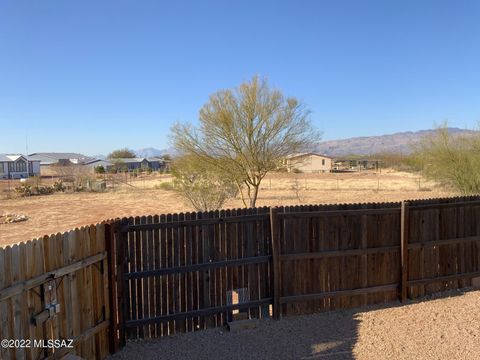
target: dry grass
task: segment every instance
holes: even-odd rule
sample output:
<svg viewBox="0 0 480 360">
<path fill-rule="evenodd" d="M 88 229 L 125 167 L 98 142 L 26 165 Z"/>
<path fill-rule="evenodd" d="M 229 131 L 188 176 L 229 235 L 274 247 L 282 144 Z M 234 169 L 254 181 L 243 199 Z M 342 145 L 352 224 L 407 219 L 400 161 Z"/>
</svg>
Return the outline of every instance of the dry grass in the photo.
<svg viewBox="0 0 480 360">
<path fill-rule="evenodd" d="M 160 183 L 171 181 L 169 176 L 152 175 L 129 180 L 129 185 L 117 185 L 114 190 L 103 193 L 85 193 L 59 194 L 26 198 L 0 199 L 0 214 L 11 213 L 28 215 L 29 220 L 22 223 L 0 225 L 0 246 L 28 240 L 47 234 L 65 231 L 80 226 L 98 222 L 102 220 L 117 217 L 192 211 L 194 210 L 173 192 L 154 188 Z M 380 174 L 366 173 L 331 174 L 274 174 L 263 181 L 257 205 L 260 206 L 335 203 L 380 202 L 398 201 L 409 199 L 452 196 L 454 193 L 438 189 L 435 184 L 421 179 L 419 185 L 419 176 L 407 173 L 389 172 L 384 171 Z M 234 199 L 225 204 L 226 208 L 242 207 L 241 199 Z M 0 187 L 5 187 L 5 181 Z"/>
</svg>

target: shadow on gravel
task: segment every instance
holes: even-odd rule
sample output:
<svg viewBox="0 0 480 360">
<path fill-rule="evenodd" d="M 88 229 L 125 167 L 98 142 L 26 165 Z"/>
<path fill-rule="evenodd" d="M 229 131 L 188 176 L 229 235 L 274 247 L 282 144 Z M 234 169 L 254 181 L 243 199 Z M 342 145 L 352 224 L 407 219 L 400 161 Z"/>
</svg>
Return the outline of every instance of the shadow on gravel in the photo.
<svg viewBox="0 0 480 360">
<path fill-rule="evenodd" d="M 188 334 L 180 334 L 163 339 L 128 342 L 126 347 L 121 351 L 113 356 L 112 359 L 247 359 L 354 359 L 353 350 L 357 337 L 357 332 L 359 321 L 355 319 L 355 310 L 347 310 L 310 315 L 285 317 L 277 321 L 271 320 L 260 321 L 257 328 L 232 333 L 222 328 L 211 329 Z"/>
<path fill-rule="evenodd" d="M 355 359 L 354 348 L 359 335 L 360 313 L 382 309 L 403 306 L 399 301 L 361 308 L 334 311 L 317 314 L 285 317 L 277 321 L 271 320 L 260 321 L 257 328 L 231 333 L 222 328 L 211 329 L 187 334 L 180 334 L 161 339 L 129 342 L 123 350 L 111 357 L 111 359 L 140 359 L 144 360 L 155 359 L 244 359 L 248 360 L 261 359 Z M 462 295 L 463 291 L 455 290 L 411 301 L 406 301 L 405 305 L 416 303 L 427 300 Z"/>
</svg>

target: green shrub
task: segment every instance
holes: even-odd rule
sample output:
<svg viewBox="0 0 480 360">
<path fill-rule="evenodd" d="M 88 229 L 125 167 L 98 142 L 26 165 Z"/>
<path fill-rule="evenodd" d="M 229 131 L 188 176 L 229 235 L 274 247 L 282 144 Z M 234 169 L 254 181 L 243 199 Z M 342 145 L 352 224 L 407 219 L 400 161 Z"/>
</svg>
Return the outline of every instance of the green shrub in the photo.
<svg viewBox="0 0 480 360">
<path fill-rule="evenodd" d="M 104 174 L 106 172 L 104 167 L 101 165 L 99 166 L 98 166 L 94 168 L 94 172 L 97 174 Z"/>
<path fill-rule="evenodd" d="M 464 194 L 476 194 L 480 193 L 480 135 L 477 134 L 469 136 L 454 136 L 450 134 L 448 128 L 445 126 L 438 129 L 435 135 L 425 138 L 421 144 L 417 152 L 418 158 L 422 160 L 422 165 L 423 171 L 427 178 L 438 181 L 441 184 L 448 188 L 454 189 Z"/>
</svg>

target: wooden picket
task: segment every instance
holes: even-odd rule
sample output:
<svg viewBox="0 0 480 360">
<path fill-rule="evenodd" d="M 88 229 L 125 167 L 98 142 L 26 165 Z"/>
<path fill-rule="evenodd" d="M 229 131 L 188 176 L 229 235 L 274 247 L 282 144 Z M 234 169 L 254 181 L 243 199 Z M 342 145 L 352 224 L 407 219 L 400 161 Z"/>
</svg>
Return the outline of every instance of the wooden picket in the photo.
<svg viewBox="0 0 480 360">
<path fill-rule="evenodd" d="M 311 313 L 392 301 L 399 298 L 403 301 L 408 297 L 412 299 L 436 292 L 472 286 L 472 279 L 480 278 L 480 196 L 419 200 L 400 203 L 362 204 L 280 207 L 271 211 L 273 248 L 274 288 L 274 316 Z"/>
<path fill-rule="evenodd" d="M 270 270 L 271 253 L 268 208 L 258 208 L 196 213 L 169 214 L 160 216 L 124 219 L 117 237 L 123 250 L 118 253 L 123 280 L 118 282 L 124 291 L 124 307 L 118 327 L 125 327 L 126 338 L 150 338 L 224 325 L 232 316 L 232 310 L 247 312 L 250 317 L 260 318 L 268 316 L 271 301 Z M 240 303 L 229 303 L 231 297 L 228 293 L 240 289 L 248 289 L 248 301 Z"/>
<path fill-rule="evenodd" d="M 66 233 L 52 235 L 0 249 L 0 338 L 23 341 L 24 346 L 17 346 L 1 349 L 1 359 L 58 359 L 69 353 L 76 354 L 86 359 L 102 359 L 109 353 L 108 338 L 109 310 L 105 237 L 105 223 L 72 230 Z M 48 340 L 72 340 L 73 348 L 64 347 L 54 348 L 48 346 Z"/>
</svg>

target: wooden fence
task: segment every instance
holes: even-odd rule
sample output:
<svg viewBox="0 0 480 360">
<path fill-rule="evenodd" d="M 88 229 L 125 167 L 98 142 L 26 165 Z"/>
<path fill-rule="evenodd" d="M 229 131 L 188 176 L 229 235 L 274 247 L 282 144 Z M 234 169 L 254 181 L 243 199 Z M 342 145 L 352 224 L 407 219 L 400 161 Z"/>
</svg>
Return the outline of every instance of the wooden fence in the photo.
<svg viewBox="0 0 480 360">
<path fill-rule="evenodd" d="M 0 359 L 57 359 L 70 352 L 75 353 L 86 359 L 103 359 L 109 352 L 107 331 L 109 323 L 109 310 L 107 274 L 107 254 L 105 246 L 105 224 L 98 224 L 73 230 L 63 234 L 52 235 L 0 249 L 0 340 L 12 340 L 8 347 L 1 346 Z M 60 345 L 67 345 L 60 349 L 55 349 L 49 345 L 48 340 L 60 341 Z"/>
<path fill-rule="evenodd" d="M 69 351 L 87 359 L 103 359 L 108 352 L 115 352 L 129 339 L 159 337 L 218 326 L 236 318 L 266 318 L 318 312 L 419 297 L 435 292 L 480 284 L 480 196 L 412 201 L 400 203 L 295 206 L 174 214 L 118 219 L 0 249 L 0 339 L 56 340 L 74 339 L 74 349 L 10 348 L 1 350 L 1 359 L 32 359 L 59 358 Z"/>
<path fill-rule="evenodd" d="M 157 337 L 223 325 L 232 317 L 232 312 L 245 312 L 251 317 L 260 318 L 267 316 L 272 299 L 271 283 L 269 227 L 269 208 L 257 208 L 197 213 L 175 214 L 124 219 L 117 230 L 120 241 L 117 249 L 119 278 L 124 280 L 117 282 L 117 296 L 121 317 L 118 321 L 122 339 Z"/>
<path fill-rule="evenodd" d="M 400 209 L 398 204 L 337 205 L 323 206 L 300 206 L 272 209 L 272 225 L 274 241 L 278 246 L 274 256 L 275 266 L 279 284 L 276 293 L 274 307 L 276 316 L 309 313 L 355 307 L 396 299 L 400 280 Z"/>
<path fill-rule="evenodd" d="M 272 209 L 273 267 L 276 280 L 274 303 L 275 316 L 307 313 L 355 307 L 407 298 L 414 298 L 449 289 L 472 286 L 472 279 L 480 277 L 480 200 L 477 196 L 463 198 L 423 200 L 399 203 L 282 207 Z"/>
<path fill-rule="evenodd" d="M 480 275 L 480 196 L 392 203 L 322 205 L 230 210 L 205 213 L 172 214 L 159 216 L 124 219 L 116 228 L 117 278 L 115 293 L 118 309 L 115 324 L 121 343 L 127 339 L 157 337 L 223 325 L 232 318 L 233 311 L 242 311 L 252 318 L 310 313 L 360 306 L 422 296 L 429 293 L 468 286 Z M 235 303 L 231 295 L 241 293 L 243 298 Z"/>
</svg>

